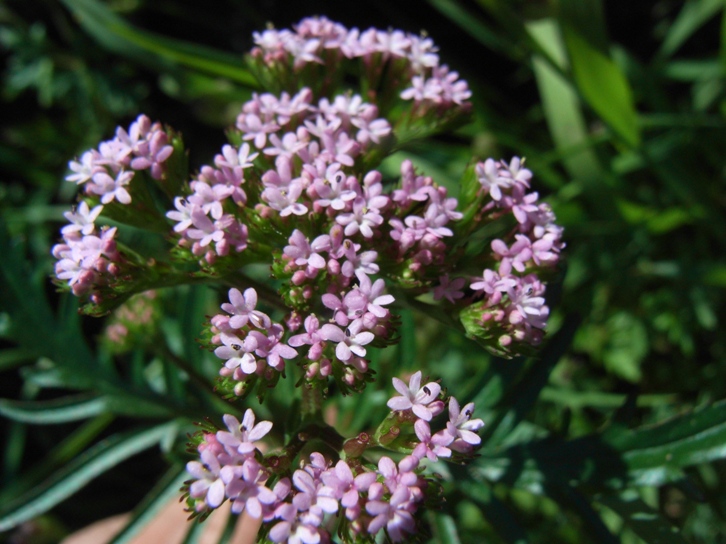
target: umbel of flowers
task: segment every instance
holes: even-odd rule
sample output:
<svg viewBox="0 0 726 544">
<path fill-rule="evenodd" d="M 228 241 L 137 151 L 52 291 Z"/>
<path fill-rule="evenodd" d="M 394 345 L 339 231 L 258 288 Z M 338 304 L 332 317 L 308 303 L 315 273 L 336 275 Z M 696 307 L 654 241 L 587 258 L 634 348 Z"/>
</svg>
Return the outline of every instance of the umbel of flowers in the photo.
<svg viewBox="0 0 726 544">
<path fill-rule="evenodd" d="M 394 344 L 398 338 L 397 304 L 437 307 L 435 313 L 502 357 L 527 352 L 541 342 L 549 313 L 544 299 L 546 277 L 555 268 L 564 245 L 552 211 L 531 189 L 532 175 L 521 158 L 474 160 L 462 177 L 458 200 L 405 159 L 395 180 L 386 178 L 378 168 L 383 160 L 413 140 L 450 130 L 467 120 L 470 110 L 468 84 L 441 62 L 431 39 L 395 30 L 349 29 L 323 18 L 309 18 L 290 30 L 269 29 L 253 36 L 256 44 L 246 60 L 263 89 L 242 106 L 228 141 L 210 163 L 190 174 L 181 135 L 143 116 L 70 164 L 69 180 L 83 189 L 78 205 L 65 215 L 70 223 L 62 229 L 63 240 L 54 247 L 57 283 L 85 300 L 84 312 L 103 316 L 137 293 L 187 283 L 206 282 L 226 285 L 226 299 L 207 325 L 204 341 L 220 361 L 218 392 L 229 400 L 245 399 L 253 390 L 260 400 L 281 379 L 295 379 L 302 396 L 306 422 L 316 418 L 331 381 L 344 395 L 358 391 L 374 379 L 368 350 Z M 395 542 L 416 531 L 419 507 L 437 500 L 439 488 L 423 471 L 425 459 L 470 457 L 482 423 L 432 381 L 420 388 L 420 371 L 408 383 L 393 381 L 400 395 L 389 400 L 390 415 L 375 432 L 344 440 L 321 422 L 300 433 L 280 452 L 263 455 L 255 444 L 270 430 L 271 422 L 256 423 L 250 410 L 241 422 L 225 415 L 226 430 L 207 428 L 192 438 L 201 461 L 190 462 L 189 505 L 194 512 L 207 512 L 229 499 L 235 512 L 245 511 L 265 521 L 264 531 L 272 541 L 319 542 L 329 538 L 326 519 L 338 515 L 343 539 L 368 538 L 384 529 Z M 163 249 L 151 254 L 124 243 L 124 224 L 163 235 Z M 327 437 L 328 451 L 308 452 L 300 436 Z M 253 281 L 248 274 L 251 264 L 268 265 L 271 282 Z M 376 464 L 367 457 L 369 448 L 387 448 L 399 453 L 399 461 L 378 454 Z M 448 408 L 448 421 L 434 432 L 430 424 Z"/>
<path fill-rule="evenodd" d="M 311 426 L 302 430 L 282 451 L 264 455 L 256 445 L 272 428 L 271 421 L 255 422 L 255 414 L 248 408 L 241 423 L 231 415 L 224 416 L 225 430 L 209 428 L 193 436 L 193 443 L 201 460 L 188 462 L 187 469 L 193 478 L 186 487 L 190 509 L 196 513 L 206 513 L 229 499 L 232 512 L 248 514 L 265 522 L 263 531 L 272 542 L 296 542 L 313 543 L 330 541 L 329 518 L 337 516 L 336 529 L 346 540 L 369 541 L 383 529 L 393 541 L 400 541 L 417 530 L 416 514 L 423 505 L 434 506 L 441 501 L 441 489 L 435 478 L 424 473 L 424 460 L 450 459 L 459 462 L 469 459 L 480 438 L 475 432 L 483 426 L 482 420 L 471 418 L 474 407 L 471 403 L 462 408 L 453 396 L 448 401 L 448 418 L 434 434 L 429 423 L 447 407 L 440 397 L 441 386 L 435 382 L 421 385 L 422 373 L 417 371 L 407 384 L 394 377 L 394 386 L 399 394 L 387 402 L 392 411 L 373 436 L 363 433 L 345 442 Z M 341 454 L 336 462 L 317 451 L 300 456 L 306 436 L 323 438 L 326 446 L 339 450 Z M 398 463 L 385 454 L 376 463 L 365 458 L 364 453 L 370 446 L 382 446 L 403 454 Z M 293 471 L 291 465 L 295 457 L 300 457 L 300 467 Z"/>
</svg>

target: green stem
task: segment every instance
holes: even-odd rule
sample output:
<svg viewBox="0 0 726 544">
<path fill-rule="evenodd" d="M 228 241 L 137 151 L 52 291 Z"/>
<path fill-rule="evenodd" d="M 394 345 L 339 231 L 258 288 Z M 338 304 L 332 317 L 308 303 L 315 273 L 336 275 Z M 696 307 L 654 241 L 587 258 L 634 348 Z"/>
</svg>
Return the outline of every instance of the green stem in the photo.
<svg viewBox="0 0 726 544">
<path fill-rule="evenodd" d="M 321 384 L 314 382 L 305 382 L 301 388 L 302 393 L 301 412 L 303 421 L 320 421 L 322 418 L 322 412 L 323 390 Z"/>
<path fill-rule="evenodd" d="M 241 409 L 233 401 L 219 397 L 215 392 L 215 385 L 194 368 L 186 361 L 174 353 L 163 340 L 154 345 L 157 355 L 168 360 L 176 367 L 188 374 L 189 378 L 193 382 L 206 392 L 214 402 L 222 404 L 225 408 L 230 410 L 235 415 L 241 415 Z"/>
<path fill-rule="evenodd" d="M 410 309 L 418 311 L 427 316 L 433 318 L 441 323 L 462 333 L 466 334 L 460 322 L 452 318 L 448 313 L 439 310 L 437 306 L 425 303 L 407 296 L 404 291 L 397 289 L 393 286 L 389 286 L 388 290 L 394 297 L 397 305 Z"/>
</svg>

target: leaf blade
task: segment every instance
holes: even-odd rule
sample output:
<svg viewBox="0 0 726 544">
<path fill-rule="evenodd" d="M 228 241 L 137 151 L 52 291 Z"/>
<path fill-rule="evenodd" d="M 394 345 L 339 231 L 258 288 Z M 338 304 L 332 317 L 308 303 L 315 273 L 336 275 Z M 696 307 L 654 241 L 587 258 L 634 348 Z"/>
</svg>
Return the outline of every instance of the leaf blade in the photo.
<svg viewBox="0 0 726 544">
<path fill-rule="evenodd" d="M 75 16 L 82 27 L 103 46 L 116 53 L 134 58 L 147 64 L 161 64 L 167 67 L 177 64 L 213 75 L 226 78 L 252 89 L 258 88 L 258 82 L 251 73 L 243 67 L 243 62 L 235 56 L 213 49 L 174 39 L 169 38 L 136 28 L 95 0 L 62 0 L 68 10 Z"/>
<path fill-rule="evenodd" d="M 180 496 L 179 489 L 190 476 L 183 466 L 172 466 L 155 486 L 135 509 L 130 520 L 118 534 L 108 544 L 125 544 L 133 540 L 145 525 L 151 522 L 166 505 L 170 501 L 175 497 Z"/>
<path fill-rule="evenodd" d="M 91 418 L 104 412 L 107 408 L 107 403 L 104 397 L 81 395 L 74 395 L 67 397 L 46 401 L 17 401 L 6 399 L 0 399 L 0 414 L 18 422 L 34 424 L 57 424 Z"/>
<path fill-rule="evenodd" d="M 160 442 L 177 423 L 171 422 L 162 425 L 113 436 L 98 443 L 69 463 L 45 482 L 6 506 L 0 513 L 0 531 L 8 530 L 42 514 L 72 495 L 98 476 L 130 457 Z"/>
</svg>

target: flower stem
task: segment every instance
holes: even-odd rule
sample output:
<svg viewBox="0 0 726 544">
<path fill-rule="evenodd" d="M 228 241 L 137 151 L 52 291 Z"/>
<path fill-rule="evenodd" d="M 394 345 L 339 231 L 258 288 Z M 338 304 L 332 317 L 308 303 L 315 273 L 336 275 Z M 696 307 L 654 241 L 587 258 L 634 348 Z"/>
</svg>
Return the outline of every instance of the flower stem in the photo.
<svg viewBox="0 0 726 544">
<path fill-rule="evenodd" d="M 323 390 L 321 384 L 314 382 L 305 382 L 301 388 L 302 392 L 301 412 L 303 421 L 318 421 L 322 420 L 322 412 Z"/>
</svg>

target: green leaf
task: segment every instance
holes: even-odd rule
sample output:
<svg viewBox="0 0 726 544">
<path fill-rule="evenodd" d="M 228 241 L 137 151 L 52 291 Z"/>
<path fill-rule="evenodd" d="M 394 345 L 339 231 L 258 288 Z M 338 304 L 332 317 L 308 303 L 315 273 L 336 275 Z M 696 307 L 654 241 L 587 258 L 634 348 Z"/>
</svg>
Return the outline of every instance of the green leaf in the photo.
<svg viewBox="0 0 726 544">
<path fill-rule="evenodd" d="M 154 418 L 167 418 L 183 414 L 191 416 L 190 411 L 185 409 L 171 399 L 154 395 L 128 391 L 118 391 L 120 392 L 106 395 L 105 400 L 108 411 L 115 414 L 145 419 Z"/>
<path fill-rule="evenodd" d="M 720 10 L 723 9 L 723 0 L 691 0 L 683 3 L 683 6 L 677 17 L 669 29 L 661 44 L 658 56 L 663 57 L 669 57 L 675 53 L 691 36 Z"/>
<path fill-rule="evenodd" d="M 678 528 L 670 524 L 660 513 L 649 506 L 643 501 L 635 490 L 628 490 L 619 495 L 604 495 L 596 497 L 597 502 L 609 508 L 618 514 L 626 525 L 648 544 L 682 544 L 686 543 Z"/>
<path fill-rule="evenodd" d="M 631 147 L 638 147 L 640 143 L 640 135 L 637 115 L 630 86 L 624 74 L 610 57 L 605 29 L 604 16 L 600 0 L 562 0 L 560 22 L 563 36 L 568 53 L 573 78 L 583 98 L 624 143 Z"/>
<path fill-rule="evenodd" d="M 169 502 L 180 496 L 180 489 L 184 482 L 189 476 L 184 467 L 172 466 L 157 483 L 153 489 L 147 494 L 143 500 L 134 510 L 132 517 L 126 525 L 113 539 L 109 544 L 125 544 L 133 540 L 140 531 L 154 519 Z"/>
<path fill-rule="evenodd" d="M 443 15 L 451 20 L 465 32 L 486 47 L 506 55 L 511 55 L 517 49 L 514 47 L 510 47 L 506 36 L 500 36 L 478 17 L 464 8 L 456 2 L 452 2 L 448 0 L 429 0 L 428 3 Z"/>
<path fill-rule="evenodd" d="M 648 341 L 647 330 L 641 321 L 628 312 L 622 311 L 614 314 L 606 321 L 607 341 L 604 347 L 602 356 L 605 367 L 616 375 L 626 380 L 634 383 L 640 381 L 642 377 L 640 366 L 648 351 Z"/>
<path fill-rule="evenodd" d="M 545 387 L 540 396 L 541 399 L 575 409 L 586 407 L 605 408 L 617 408 L 623 405 L 628 399 L 627 395 L 623 394 L 618 394 L 601 391 L 579 391 L 557 387 Z M 637 406 L 642 407 L 655 407 L 664 405 L 678 401 L 678 395 L 674 394 L 654 394 L 652 395 L 639 395 L 635 400 Z"/>
<path fill-rule="evenodd" d="M 20 240 L 12 238 L 6 226 L 5 219 L 0 213 L 0 280 L 3 286 L 0 290 L 0 307 L 4 308 L 10 319 L 7 335 L 24 348 L 34 352 L 39 357 L 45 356 L 59 365 L 57 377 L 60 383 L 72 388 L 84 389 L 91 386 L 98 376 L 98 372 L 93 356 L 85 342 L 76 333 L 77 317 L 73 318 L 67 323 L 56 318 L 45 297 L 44 285 L 47 280 L 44 275 L 33 273 L 32 268 L 25 258 L 23 245 Z M 67 309 L 68 300 L 62 297 L 62 307 Z M 69 314 L 63 313 L 64 319 Z"/>
<path fill-rule="evenodd" d="M 27 362 L 33 359 L 37 359 L 40 354 L 39 351 L 24 347 L 23 348 L 7 349 L 0 351 L 0 371 L 10 370 Z"/>
<path fill-rule="evenodd" d="M 683 479 L 683 468 L 710 461 L 726 458 L 726 400 L 654 426 L 631 430 L 615 425 L 603 432 L 572 440 L 564 440 L 552 437 L 511 447 L 502 452 L 487 448 L 481 450 L 481 458 L 471 467 L 471 475 L 476 480 L 503 481 L 511 485 L 524 488 L 535 493 L 542 493 L 545 483 L 559 482 L 563 485 L 583 486 L 593 490 L 620 490 L 630 486 L 656 486 Z"/>
<path fill-rule="evenodd" d="M 631 472 L 631 476 L 640 485 L 658 485 L 652 482 L 662 482 L 671 481 L 668 474 L 677 472 L 682 468 L 709 461 L 726 458 L 726 400 L 712 405 L 653 427 L 631 431 L 615 428 L 605 434 L 606 441 L 620 452 Z"/>
<path fill-rule="evenodd" d="M 527 62 L 528 57 L 532 54 L 539 56 L 549 64 L 552 69 L 564 76 L 563 65 L 556 55 L 552 56 L 550 51 L 538 40 L 531 33 L 528 27 L 532 20 L 541 19 L 541 13 L 536 8 L 527 10 L 525 6 L 519 9 L 514 7 L 509 0 L 477 0 L 478 4 L 490 14 L 497 21 L 504 31 L 499 37 L 500 45 L 505 53 L 522 62 Z M 528 10 L 531 15 L 527 15 Z"/>
<path fill-rule="evenodd" d="M 180 65 L 213 75 L 226 78 L 250 88 L 258 88 L 258 82 L 246 68 L 242 57 L 226 53 L 191 43 L 169 38 L 139 29 L 131 25 L 108 9 L 105 5 L 95 0 L 62 0 L 67 9 L 73 13 L 80 25 L 104 47 L 115 53 L 132 58 L 145 64 L 168 69 Z"/>
<path fill-rule="evenodd" d="M 101 397 L 90 397 L 86 395 L 79 395 L 44 401 L 16 401 L 4 399 L 0 399 L 0 414 L 16 421 L 33 424 L 55 424 L 91 418 L 107 410 L 105 398 Z"/>
<path fill-rule="evenodd" d="M 665 65 L 663 72 L 663 76 L 679 81 L 692 82 L 720 78 L 725 66 L 719 59 L 714 58 L 710 59 L 700 59 L 674 60 Z M 694 115 L 694 112 L 688 112 L 688 117 Z"/>
<path fill-rule="evenodd" d="M 589 138 L 578 95 L 571 83 L 542 56 L 535 54 L 533 58 L 533 68 L 547 123 L 553 139 L 563 158 L 563 162 L 571 176 L 578 179 L 591 179 L 598 176 L 601 169 L 600 161 L 587 143 Z M 528 24 L 527 29 L 535 41 L 561 66 L 566 66 L 567 61 L 564 46 L 555 20 L 545 18 Z"/>
<path fill-rule="evenodd" d="M 459 536 L 455 520 L 452 516 L 443 513 L 430 511 L 429 519 L 433 519 L 431 523 L 435 540 L 437 543 L 448 544 L 461 544 L 461 540 Z"/>
<path fill-rule="evenodd" d="M 168 433 L 176 427 L 176 422 L 170 422 L 162 425 L 115 435 L 98 443 L 73 460 L 43 483 L 26 494 L 7 504 L 0 511 L 0 531 L 6 531 L 42 514 L 69 497 L 100 475 L 136 454 L 155 445 L 165 438 Z"/>
<path fill-rule="evenodd" d="M 514 515 L 507 505 L 498 499 L 487 483 L 476 482 L 460 467 L 455 467 L 453 471 L 456 475 L 457 483 L 460 491 L 477 505 L 488 522 L 495 528 L 497 533 L 506 543 L 517 544 L 524 544 L 531 541 L 523 527 L 524 523 Z"/>
<path fill-rule="evenodd" d="M 573 316 L 568 316 L 559 331 L 550 339 L 542 350 L 540 359 L 534 360 L 525 375 L 506 393 L 500 405 L 500 412 L 495 420 L 487 423 L 485 430 L 481 433 L 482 443 L 492 442 L 490 445 L 499 444 L 508 439 L 511 432 L 527 415 L 534 406 L 540 393 L 547 383 L 551 372 L 561 357 L 569 347 L 579 324 L 579 319 Z"/>
<path fill-rule="evenodd" d="M 82 424 L 46 453 L 40 461 L 29 468 L 21 474 L 17 471 L 13 473 L 14 479 L 5 484 L 0 491 L 0 504 L 6 504 L 17 497 L 27 493 L 41 482 L 49 477 L 64 465 L 80 455 L 114 420 L 113 416 L 106 414 L 102 414 Z M 26 425 L 21 426 L 27 430 Z"/>
<path fill-rule="evenodd" d="M 577 30 L 565 25 L 563 29 L 563 34 L 568 51 L 574 79 L 583 97 L 592 108 L 628 146 L 637 147 L 641 144 L 637 115 L 630 86 L 623 73 L 610 58 L 593 47 Z"/>
</svg>

